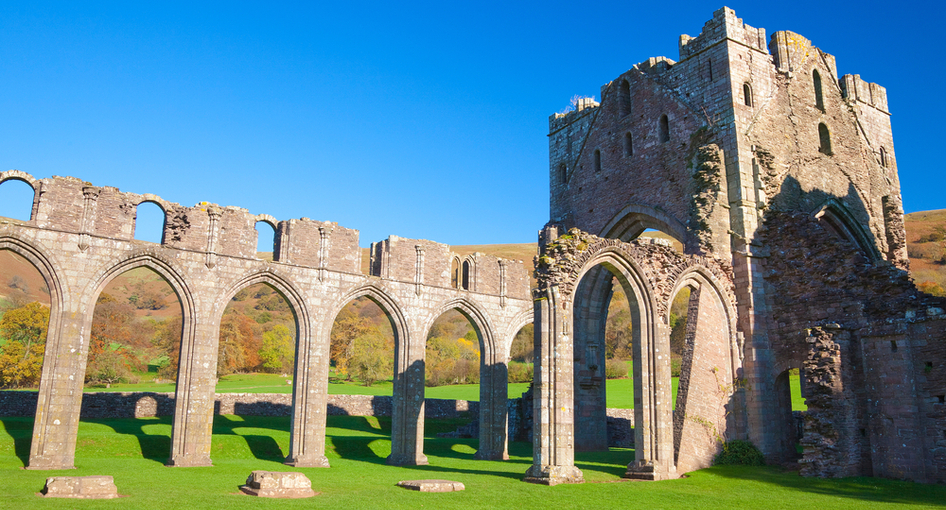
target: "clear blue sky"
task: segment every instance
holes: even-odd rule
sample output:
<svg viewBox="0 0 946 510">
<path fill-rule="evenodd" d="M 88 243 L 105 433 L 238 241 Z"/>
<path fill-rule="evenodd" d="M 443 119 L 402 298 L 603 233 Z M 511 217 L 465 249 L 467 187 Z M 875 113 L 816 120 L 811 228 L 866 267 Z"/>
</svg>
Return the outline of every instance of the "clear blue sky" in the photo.
<svg viewBox="0 0 946 510">
<path fill-rule="evenodd" d="M 361 230 L 361 245 L 395 235 L 458 244 L 532 242 L 548 216 L 547 117 L 567 106 L 571 95 L 598 95 L 600 86 L 649 56 L 678 57 L 678 35 L 696 35 L 722 2 L 544 2 L 522 3 L 438 2 L 424 3 L 179 3 L 0 3 L 0 113 L 0 169 L 20 169 L 40 178 L 64 174 L 138 193 L 152 193 L 189 207 L 201 201 L 237 206 L 283 219 L 310 217 Z M 798 32 L 837 58 L 840 74 L 854 73 L 887 87 L 906 211 L 945 208 L 940 123 L 946 116 L 941 25 L 946 13 L 943 3 L 833 2 L 793 3 L 727 2 L 751 26 Z M 7 205 L 6 185 L 0 187 L 0 216 Z"/>
</svg>

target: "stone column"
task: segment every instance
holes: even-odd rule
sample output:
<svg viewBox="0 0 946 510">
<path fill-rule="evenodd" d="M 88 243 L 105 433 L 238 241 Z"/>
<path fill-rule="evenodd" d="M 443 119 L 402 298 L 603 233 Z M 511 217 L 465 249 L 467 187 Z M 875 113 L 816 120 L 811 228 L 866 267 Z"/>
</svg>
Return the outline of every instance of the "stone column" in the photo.
<svg viewBox="0 0 946 510">
<path fill-rule="evenodd" d="M 215 325 L 208 320 L 200 322 L 191 317 L 185 316 L 175 397 L 175 411 L 172 429 L 171 455 L 167 465 L 177 467 L 208 466 L 212 465 L 210 455 L 215 398 L 217 351 L 218 340 L 213 336 L 219 334 L 219 324 Z M 213 310 L 200 310 L 195 317 L 214 317 Z"/>
<path fill-rule="evenodd" d="M 480 411 L 479 448 L 475 455 L 475 459 L 490 460 L 508 460 L 507 441 L 507 410 L 506 403 L 508 396 L 508 371 L 506 363 L 498 360 L 498 356 L 494 349 L 490 349 L 491 352 L 484 352 L 481 358 L 480 371 Z"/>
<path fill-rule="evenodd" d="M 81 336 L 82 318 L 88 315 L 79 310 L 60 310 L 58 318 L 51 316 L 39 390 L 29 459 L 27 469 L 44 470 L 73 469 L 85 371 L 88 353 L 88 345 Z M 54 323 L 59 324 L 58 328 L 53 327 Z"/>
<path fill-rule="evenodd" d="M 393 465 L 425 465 L 429 462 L 423 452 L 424 406 L 424 362 L 425 344 L 413 345 L 415 338 L 422 338 L 421 342 L 426 342 L 422 335 L 410 334 L 403 338 L 396 338 L 395 347 L 395 369 L 393 391 L 392 430 L 392 452 L 386 461 Z"/>
<path fill-rule="evenodd" d="M 327 406 L 327 392 L 329 365 L 330 327 L 327 332 L 323 329 L 316 338 L 304 338 L 299 333 L 296 354 L 296 363 L 293 384 L 293 419 L 289 450 L 285 464 L 297 467 L 329 467 L 329 462 L 325 455 L 325 441 Z"/>
<path fill-rule="evenodd" d="M 570 335 L 570 303 L 560 295 L 558 286 L 551 286 L 536 292 L 534 313 L 535 343 L 534 372 L 534 389 L 533 464 L 526 473 L 525 481 L 550 485 L 584 482 L 582 473 L 574 464 L 574 402 L 573 379 L 573 347 Z"/>
</svg>

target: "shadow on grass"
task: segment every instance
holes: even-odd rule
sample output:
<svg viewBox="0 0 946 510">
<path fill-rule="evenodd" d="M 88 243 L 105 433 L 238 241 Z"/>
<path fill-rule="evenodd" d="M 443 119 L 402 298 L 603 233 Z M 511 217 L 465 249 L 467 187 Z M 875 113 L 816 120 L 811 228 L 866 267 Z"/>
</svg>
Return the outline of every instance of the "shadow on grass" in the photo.
<svg viewBox="0 0 946 510">
<path fill-rule="evenodd" d="M 24 466 L 28 465 L 33 425 L 33 418 L 11 417 L 0 417 L 0 421 L 3 425 L 4 431 L 12 438 L 16 457 L 22 462 Z"/>
<path fill-rule="evenodd" d="M 704 473 L 723 478 L 776 485 L 787 489 L 819 495 L 853 499 L 889 504 L 916 505 L 946 507 L 946 487 L 939 485 L 930 485 L 878 478 L 858 477 L 835 479 L 827 479 L 803 477 L 792 471 L 786 471 L 776 467 L 719 466 L 706 469 Z"/>
<path fill-rule="evenodd" d="M 575 452 L 575 464 L 578 469 L 602 472 L 620 478 L 627 472 L 627 464 L 634 461 L 635 453 L 634 449 L 612 448 L 607 451 L 587 452 Z"/>
</svg>

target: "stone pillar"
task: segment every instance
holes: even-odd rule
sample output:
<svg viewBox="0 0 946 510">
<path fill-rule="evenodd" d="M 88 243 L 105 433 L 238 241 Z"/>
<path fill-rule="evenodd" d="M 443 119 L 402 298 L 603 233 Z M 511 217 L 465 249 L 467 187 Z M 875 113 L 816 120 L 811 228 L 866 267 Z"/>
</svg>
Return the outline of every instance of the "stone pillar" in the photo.
<svg viewBox="0 0 946 510">
<path fill-rule="evenodd" d="M 193 318 L 185 316 L 178 374 L 175 395 L 175 411 L 172 430 L 171 455 L 167 465 L 177 467 L 208 466 L 212 465 L 210 455 L 215 398 L 217 351 L 218 340 L 213 336 L 219 334 L 219 324 L 214 325 L 210 320 L 197 324 Z M 212 310 L 203 310 L 197 317 L 215 317 Z"/>
<path fill-rule="evenodd" d="M 392 429 L 392 451 L 386 462 L 393 465 L 428 465 L 427 457 L 423 454 L 424 406 L 424 379 L 425 375 L 424 362 L 425 344 L 413 345 L 413 338 L 423 338 L 423 335 L 405 335 L 405 338 L 396 338 L 395 347 L 395 368 L 393 390 Z"/>
<path fill-rule="evenodd" d="M 570 334 L 570 303 L 561 296 L 557 285 L 536 292 L 534 314 L 535 344 L 534 371 L 534 395 L 533 464 L 526 473 L 525 481 L 550 485 L 584 482 L 582 473 L 574 464 L 574 402 L 573 379 L 573 346 Z"/>
<path fill-rule="evenodd" d="M 81 338 L 82 318 L 87 315 L 77 310 L 61 310 L 58 318 L 51 316 L 39 390 L 29 459 L 27 469 L 46 470 L 73 469 L 84 379 L 88 353 L 88 343 Z M 58 329 L 52 326 L 58 322 Z"/>
<path fill-rule="evenodd" d="M 574 310 L 574 382 L 576 417 L 576 449 L 580 451 L 604 451 L 608 450 L 605 358 L 606 354 L 605 335 L 613 275 L 601 265 L 588 271 L 579 286 L 575 295 Z"/>
<path fill-rule="evenodd" d="M 329 462 L 325 455 L 325 440 L 327 409 L 327 391 L 330 355 L 329 350 L 331 329 L 321 331 L 318 337 L 303 336 L 304 328 L 299 328 L 293 384 L 293 418 L 289 450 L 285 464 L 297 467 L 329 467 Z"/>
<path fill-rule="evenodd" d="M 661 319 L 646 318 L 642 316 L 640 328 L 641 336 L 635 345 L 633 365 L 635 381 L 635 461 L 629 464 L 625 477 L 637 479 L 657 480 L 677 477 L 674 462 L 672 391 L 670 368 L 669 328 Z"/>
<path fill-rule="evenodd" d="M 480 407 L 479 448 L 475 455 L 475 459 L 490 460 L 508 460 L 507 441 L 507 425 L 508 371 L 506 363 L 498 361 L 499 356 L 493 349 L 491 353 L 484 352 L 481 358 L 480 371 Z"/>
</svg>

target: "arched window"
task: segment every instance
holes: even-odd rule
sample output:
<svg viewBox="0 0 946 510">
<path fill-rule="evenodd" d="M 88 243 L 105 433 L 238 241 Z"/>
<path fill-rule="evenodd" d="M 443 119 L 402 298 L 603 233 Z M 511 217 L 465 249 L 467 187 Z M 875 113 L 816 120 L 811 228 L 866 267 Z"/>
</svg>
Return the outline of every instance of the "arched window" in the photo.
<svg viewBox="0 0 946 510">
<path fill-rule="evenodd" d="M 459 288 L 461 279 L 460 270 L 460 263 L 458 258 L 454 258 L 452 262 L 451 271 L 451 286 L 454 288 Z"/>
<path fill-rule="evenodd" d="M 565 184 L 567 180 L 567 167 L 565 163 L 561 163 L 558 170 L 558 175 L 560 184 Z"/>
<path fill-rule="evenodd" d="M 26 221 L 31 220 L 33 203 L 35 196 L 34 188 L 26 182 L 18 179 L 9 179 L 0 183 L 0 217 L 3 217 Z"/>
<path fill-rule="evenodd" d="M 134 239 L 157 243 L 163 243 L 166 218 L 166 214 L 162 207 L 156 203 L 152 202 L 142 202 L 137 206 L 135 220 Z"/>
<path fill-rule="evenodd" d="M 275 250 L 275 228 L 267 221 L 257 221 L 255 225 L 258 237 L 257 248 L 257 257 L 264 260 L 274 260 Z"/>
<path fill-rule="evenodd" d="M 888 166 L 888 160 L 886 151 L 884 147 L 881 147 L 879 153 L 880 151 L 880 162 L 882 167 L 887 168 Z"/>
<path fill-rule="evenodd" d="M 626 80 L 622 80 L 619 93 L 620 108 L 620 112 L 622 116 L 630 115 L 632 110 L 631 96 L 630 83 Z"/>
<path fill-rule="evenodd" d="M 819 123 L 818 131 L 819 133 L 820 144 L 819 151 L 827 155 L 833 155 L 831 144 L 830 133 L 828 127 L 823 123 Z"/>
<path fill-rule="evenodd" d="M 600 172 L 601 170 L 601 155 L 600 150 L 596 149 L 594 152 L 594 168 L 595 172 Z"/>
<path fill-rule="evenodd" d="M 470 290 L 471 273 L 472 265 L 469 260 L 464 260 L 462 266 L 462 276 L 461 285 L 464 290 Z"/>
<path fill-rule="evenodd" d="M 814 69 L 813 74 L 813 81 L 815 96 L 815 107 L 823 111 L 825 110 L 825 107 L 823 98 L 822 83 L 820 75 L 818 71 Z"/>
<path fill-rule="evenodd" d="M 668 142 L 670 139 L 669 122 L 666 113 L 660 117 L 659 124 L 659 141 L 662 143 Z"/>
<path fill-rule="evenodd" d="M 744 97 L 744 101 L 745 105 L 750 107 L 753 106 L 753 100 L 751 87 L 749 83 L 745 83 L 743 89 Z"/>
<path fill-rule="evenodd" d="M 626 132 L 624 138 L 624 155 L 627 157 L 633 156 L 633 145 L 632 136 L 630 132 Z"/>
</svg>

